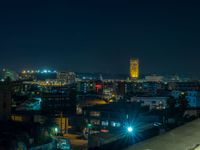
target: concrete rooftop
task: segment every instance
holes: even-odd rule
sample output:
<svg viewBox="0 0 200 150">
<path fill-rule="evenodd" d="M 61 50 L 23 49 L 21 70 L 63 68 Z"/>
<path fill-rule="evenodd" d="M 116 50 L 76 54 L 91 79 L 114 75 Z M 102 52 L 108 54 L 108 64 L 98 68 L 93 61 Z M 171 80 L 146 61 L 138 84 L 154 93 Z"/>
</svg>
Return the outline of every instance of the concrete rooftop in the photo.
<svg viewBox="0 0 200 150">
<path fill-rule="evenodd" d="M 200 150 L 200 146 L 199 148 L 200 142 L 200 119 L 198 119 L 194 121 L 186 124 L 182 126 L 172 130 L 162 135 L 157 136 L 152 138 L 136 144 L 126 149 L 127 150 Z"/>
</svg>

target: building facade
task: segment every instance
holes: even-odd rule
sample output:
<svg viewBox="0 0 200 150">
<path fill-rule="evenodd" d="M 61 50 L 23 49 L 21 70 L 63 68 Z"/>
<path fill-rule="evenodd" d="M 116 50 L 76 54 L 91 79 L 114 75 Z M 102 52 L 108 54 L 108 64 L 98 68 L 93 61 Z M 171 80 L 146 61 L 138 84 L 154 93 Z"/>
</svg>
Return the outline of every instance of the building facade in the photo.
<svg viewBox="0 0 200 150">
<path fill-rule="evenodd" d="M 130 61 L 130 77 L 133 79 L 137 79 L 139 76 L 139 59 L 135 58 L 131 58 Z"/>
<path fill-rule="evenodd" d="M 48 87 L 48 89 L 44 92 L 42 94 L 42 110 L 45 112 L 56 114 L 60 114 L 60 113 L 68 115 L 71 115 L 76 113 L 76 93 L 74 89 L 64 86 L 60 87 L 56 87 L 52 86 L 53 87 Z"/>
</svg>

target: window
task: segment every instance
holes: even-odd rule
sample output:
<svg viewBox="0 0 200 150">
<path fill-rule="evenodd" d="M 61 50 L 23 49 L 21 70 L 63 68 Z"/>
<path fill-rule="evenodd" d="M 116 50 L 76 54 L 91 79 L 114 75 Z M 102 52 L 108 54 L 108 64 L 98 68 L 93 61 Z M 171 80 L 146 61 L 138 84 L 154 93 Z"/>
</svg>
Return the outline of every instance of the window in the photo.
<svg viewBox="0 0 200 150">
<path fill-rule="evenodd" d="M 107 121 L 102 121 L 101 124 L 103 126 L 108 126 L 109 122 Z"/>
<path fill-rule="evenodd" d="M 90 116 L 97 117 L 101 116 L 100 115 L 100 112 L 92 111 L 90 112 Z"/>
<path fill-rule="evenodd" d="M 111 121 L 111 126 L 114 127 L 120 127 L 121 125 L 121 123 L 113 121 Z"/>
<path fill-rule="evenodd" d="M 100 125 L 100 120 L 96 120 L 94 119 L 90 121 L 93 125 Z"/>
</svg>

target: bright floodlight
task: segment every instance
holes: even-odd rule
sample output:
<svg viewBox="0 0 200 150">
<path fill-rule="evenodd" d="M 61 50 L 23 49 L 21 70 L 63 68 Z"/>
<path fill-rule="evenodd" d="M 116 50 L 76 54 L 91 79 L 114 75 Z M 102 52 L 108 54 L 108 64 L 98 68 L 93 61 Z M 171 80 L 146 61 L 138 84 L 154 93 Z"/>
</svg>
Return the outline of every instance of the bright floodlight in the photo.
<svg viewBox="0 0 200 150">
<path fill-rule="evenodd" d="M 127 128 L 128 132 L 133 132 L 133 128 L 131 127 L 129 127 Z"/>
</svg>

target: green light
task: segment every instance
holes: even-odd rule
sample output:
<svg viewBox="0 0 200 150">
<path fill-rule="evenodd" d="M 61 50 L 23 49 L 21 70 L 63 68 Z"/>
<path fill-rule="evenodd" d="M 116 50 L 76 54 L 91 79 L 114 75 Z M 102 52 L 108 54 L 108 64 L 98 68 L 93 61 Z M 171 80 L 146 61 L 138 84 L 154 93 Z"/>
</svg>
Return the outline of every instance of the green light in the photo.
<svg viewBox="0 0 200 150">
<path fill-rule="evenodd" d="M 92 128 L 92 124 L 88 123 L 90 124 L 87 124 L 88 129 L 89 128 Z"/>
<path fill-rule="evenodd" d="M 54 129 L 56 133 L 58 132 L 58 128 L 56 128 Z"/>
</svg>

